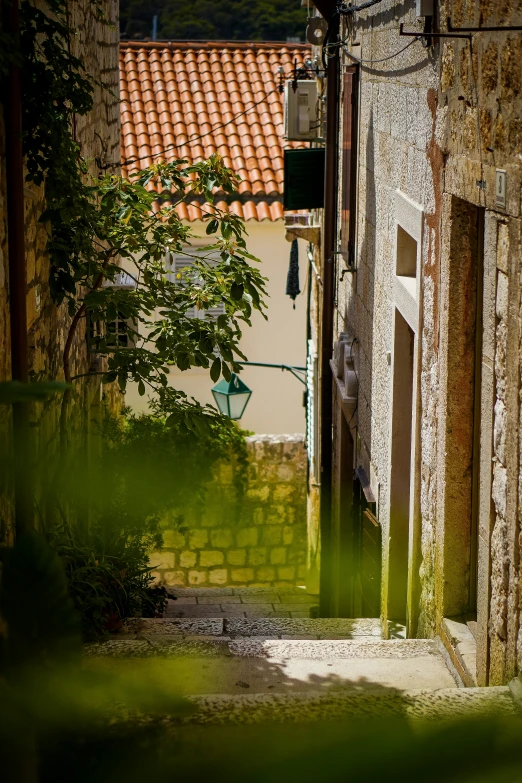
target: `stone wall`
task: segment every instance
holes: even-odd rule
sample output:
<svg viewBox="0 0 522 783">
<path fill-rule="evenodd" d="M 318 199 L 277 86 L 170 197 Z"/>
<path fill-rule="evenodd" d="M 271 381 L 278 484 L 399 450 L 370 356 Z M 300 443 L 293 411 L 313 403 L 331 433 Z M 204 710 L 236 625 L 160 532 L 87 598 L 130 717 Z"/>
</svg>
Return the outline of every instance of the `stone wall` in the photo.
<svg viewBox="0 0 522 783">
<path fill-rule="evenodd" d="M 407 30 L 422 32 L 424 20 L 416 18 L 414 0 L 384 0 L 375 7 L 358 13 L 352 30 L 344 26 L 341 37 L 357 44 L 350 52 L 365 62 L 360 68 L 356 272 L 336 270 L 334 341 L 342 331 L 353 335 L 358 387 L 356 466 L 363 466 L 370 482 L 383 535 L 383 619 L 387 616 L 390 517 L 395 311 L 400 310 L 414 334 L 413 433 L 407 551 L 409 574 L 404 613 L 410 635 L 433 636 L 439 632 L 443 616 L 477 613 L 477 678 L 481 685 L 505 683 L 522 670 L 522 651 L 520 570 L 522 466 L 522 410 L 520 399 L 522 368 L 522 225 L 521 206 L 522 168 L 519 155 L 522 137 L 522 34 L 513 30 L 475 33 L 471 46 L 467 39 L 439 39 L 428 49 L 414 41 L 402 54 L 396 27 L 402 22 Z M 436 4 L 438 28 L 445 33 L 448 16 L 455 26 L 520 26 L 522 11 L 517 0 L 442 0 Z M 407 310 L 396 267 L 398 202 L 420 214 L 416 281 Z M 475 340 L 475 289 L 483 312 L 482 345 Z M 496 170 L 506 172 L 506 204 L 499 204 L 496 196 Z M 334 411 L 334 479 L 340 481 L 340 448 Z M 316 344 L 320 344 L 321 315 L 318 307 L 312 309 L 312 330 Z M 315 262 L 320 272 L 325 262 L 318 249 Z M 314 277 L 313 303 L 322 284 Z M 354 64 L 348 56 L 342 65 Z"/>
<path fill-rule="evenodd" d="M 259 435 L 247 438 L 248 462 L 244 494 L 239 493 L 236 482 L 241 467 L 234 463 L 219 463 L 214 470 L 214 477 L 206 488 L 202 503 L 184 511 L 181 523 L 179 510 L 165 521 L 164 548 L 151 554 L 150 561 L 156 568 L 154 574 L 159 582 L 169 586 L 271 586 L 280 587 L 305 584 L 307 571 L 306 474 L 306 454 L 302 435 Z"/>
<path fill-rule="evenodd" d="M 98 84 L 95 90 L 93 110 L 87 116 L 75 118 L 73 131 L 83 156 L 90 161 L 91 174 L 97 175 L 96 157 L 103 163 L 119 163 L 120 125 L 119 118 L 118 21 L 119 5 L 117 0 L 105 0 L 101 8 L 110 24 L 100 22 L 96 17 L 96 10 L 88 0 L 71 3 L 71 24 L 77 31 L 71 42 L 72 52 L 83 60 L 89 73 L 107 89 Z M 57 306 L 51 299 L 49 285 L 49 259 L 45 251 L 49 227 L 38 222 L 44 207 L 43 188 L 27 182 L 24 189 L 27 274 L 27 303 L 30 377 L 36 380 L 63 380 L 62 358 L 70 320 L 66 306 Z M 0 105 L 0 381 L 10 380 L 9 288 L 7 244 L 7 210 L 5 186 L 5 137 L 3 111 Z M 108 396 L 112 405 L 120 404 L 112 389 L 102 389 L 99 378 L 75 381 L 70 405 L 68 434 L 84 453 L 88 452 L 86 440 L 91 414 L 97 410 L 102 394 Z M 60 399 L 54 396 L 43 403 L 31 405 L 31 431 L 33 439 L 32 453 L 46 452 L 47 457 L 57 449 Z M 72 375 L 88 372 L 90 361 L 85 336 L 85 324 L 81 323 L 72 346 Z M 12 542 L 12 508 L 10 488 L 1 486 L 0 544 Z M 1 456 L 8 457 L 12 417 L 9 408 L 0 405 L 0 439 L 7 452 Z M 47 465 L 47 460 L 40 460 L 40 465 Z"/>
</svg>

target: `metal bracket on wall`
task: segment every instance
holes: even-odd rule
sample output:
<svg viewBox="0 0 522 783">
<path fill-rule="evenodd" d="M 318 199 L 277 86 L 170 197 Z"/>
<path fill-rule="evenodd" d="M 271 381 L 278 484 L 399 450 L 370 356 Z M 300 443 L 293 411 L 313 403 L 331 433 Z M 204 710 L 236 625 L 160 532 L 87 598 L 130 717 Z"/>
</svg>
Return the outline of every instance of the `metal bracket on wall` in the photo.
<svg viewBox="0 0 522 783">
<path fill-rule="evenodd" d="M 449 32 L 459 32 L 459 31 L 472 33 L 473 32 L 491 32 L 514 31 L 522 31 L 522 26 L 494 26 L 472 27 L 453 27 L 450 17 L 447 17 L 447 27 Z"/>
<path fill-rule="evenodd" d="M 471 42 L 473 36 L 465 34 L 459 34 L 451 32 L 445 33 L 438 33 L 428 32 L 430 33 L 408 32 L 404 31 L 404 24 L 400 22 L 399 31 L 399 35 L 409 37 L 425 38 L 429 46 L 432 38 L 457 38 L 466 39 Z"/>
</svg>

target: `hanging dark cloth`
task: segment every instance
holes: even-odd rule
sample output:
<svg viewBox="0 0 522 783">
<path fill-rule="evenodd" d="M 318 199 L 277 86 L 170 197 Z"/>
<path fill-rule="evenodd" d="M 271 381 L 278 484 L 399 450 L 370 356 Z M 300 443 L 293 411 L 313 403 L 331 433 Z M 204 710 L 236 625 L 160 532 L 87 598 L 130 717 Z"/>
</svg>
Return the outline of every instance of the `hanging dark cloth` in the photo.
<svg viewBox="0 0 522 783">
<path fill-rule="evenodd" d="M 295 309 L 295 298 L 301 293 L 299 283 L 299 268 L 298 245 L 297 239 L 294 239 L 291 244 L 290 260 L 287 278 L 286 293 L 294 302 L 293 309 Z"/>
</svg>

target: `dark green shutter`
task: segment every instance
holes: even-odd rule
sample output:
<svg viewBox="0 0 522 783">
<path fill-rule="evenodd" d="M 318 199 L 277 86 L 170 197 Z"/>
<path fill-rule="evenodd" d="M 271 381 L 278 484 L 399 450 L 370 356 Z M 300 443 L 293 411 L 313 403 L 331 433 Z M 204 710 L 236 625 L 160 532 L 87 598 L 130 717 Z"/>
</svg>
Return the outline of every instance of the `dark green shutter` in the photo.
<svg viewBox="0 0 522 783">
<path fill-rule="evenodd" d="M 284 210 L 297 210 L 319 208 L 324 207 L 324 184 L 325 152 L 324 148 L 305 148 L 307 149 L 289 150 L 284 150 Z"/>
</svg>

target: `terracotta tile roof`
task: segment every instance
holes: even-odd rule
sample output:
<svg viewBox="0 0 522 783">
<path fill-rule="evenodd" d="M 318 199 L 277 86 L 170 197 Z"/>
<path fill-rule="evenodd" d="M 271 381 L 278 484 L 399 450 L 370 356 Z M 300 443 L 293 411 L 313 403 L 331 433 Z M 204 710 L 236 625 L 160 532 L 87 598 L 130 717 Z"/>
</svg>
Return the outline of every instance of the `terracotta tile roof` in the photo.
<svg viewBox="0 0 522 783">
<path fill-rule="evenodd" d="M 175 42 L 163 43 L 123 42 L 120 47 L 121 119 L 122 132 L 121 147 L 124 174 L 138 167 L 143 168 L 161 159 L 170 160 L 180 156 L 196 162 L 216 152 L 222 156 L 226 164 L 242 177 L 238 195 L 232 199 L 216 198 L 217 205 L 250 220 L 276 220 L 283 217 L 282 199 L 283 179 L 283 147 L 299 147 L 305 144 L 283 142 L 283 101 L 278 89 L 280 65 L 289 76 L 296 58 L 298 66 L 312 53 L 308 45 L 272 43 Z M 179 205 L 178 212 L 183 219 L 193 221 L 203 216 L 198 202 Z"/>
</svg>

